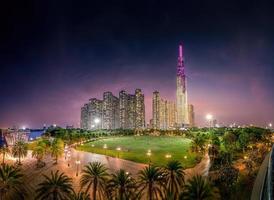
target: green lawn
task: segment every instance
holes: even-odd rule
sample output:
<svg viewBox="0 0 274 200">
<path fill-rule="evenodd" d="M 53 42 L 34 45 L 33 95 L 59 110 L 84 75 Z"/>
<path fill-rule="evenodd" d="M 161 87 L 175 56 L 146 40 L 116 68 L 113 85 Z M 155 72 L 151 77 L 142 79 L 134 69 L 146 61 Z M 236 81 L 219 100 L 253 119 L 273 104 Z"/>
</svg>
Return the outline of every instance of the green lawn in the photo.
<svg viewBox="0 0 274 200">
<path fill-rule="evenodd" d="M 81 146 L 77 147 L 78 150 L 97 153 L 98 154 L 105 154 L 114 157 L 118 157 L 118 153 L 120 158 L 141 163 L 149 163 L 149 158 L 146 154 L 149 148 L 151 150 L 151 154 L 150 158 L 152 163 L 159 166 L 164 165 L 168 159 L 172 159 L 180 161 L 183 165 L 186 168 L 194 166 L 196 164 L 195 157 L 196 159 L 196 154 L 189 151 L 191 140 L 183 137 L 177 136 L 170 137 L 168 136 L 126 136 L 122 137 L 112 137 L 98 140 L 93 142 L 87 143 Z M 171 158 L 166 158 L 167 153 L 171 155 Z M 116 151 L 117 147 L 121 147 L 121 151 Z M 102 148 L 106 143 L 107 149 Z M 187 156 L 187 158 L 184 157 Z"/>
</svg>

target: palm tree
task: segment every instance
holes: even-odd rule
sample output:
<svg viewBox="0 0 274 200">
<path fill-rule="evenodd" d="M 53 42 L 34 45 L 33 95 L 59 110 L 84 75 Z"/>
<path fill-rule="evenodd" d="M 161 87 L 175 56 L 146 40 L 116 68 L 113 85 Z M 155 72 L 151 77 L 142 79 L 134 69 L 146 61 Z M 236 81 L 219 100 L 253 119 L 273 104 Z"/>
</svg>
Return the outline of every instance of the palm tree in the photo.
<svg viewBox="0 0 274 200">
<path fill-rule="evenodd" d="M 26 143 L 23 141 L 20 140 L 16 142 L 12 149 L 12 154 L 14 157 L 18 157 L 19 159 L 19 165 L 21 165 L 21 159 L 22 157 L 26 157 L 27 156 L 27 152 L 28 148 Z"/>
<path fill-rule="evenodd" d="M 23 186 L 23 175 L 18 168 L 14 168 L 13 166 L 7 165 L 2 165 L 0 168 L 0 199 L 2 200 L 6 200 L 23 199 L 26 195 L 26 191 L 24 187 Z"/>
<path fill-rule="evenodd" d="M 42 144 L 38 144 L 34 149 L 32 153 L 32 157 L 35 157 L 37 160 L 37 167 L 42 166 L 41 163 L 43 164 L 42 160 L 46 153 L 46 147 L 45 145 L 41 143 Z"/>
<path fill-rule="evenodd" d="M 205 179 L 200 175 L 196 175 L 192 177 L 185 186 L 184 191 L 185 192 L 182 192 L 179 199 L 182 200 L 211 200 L 220 199 L 220 196 L 218 191 L 219 190 L 214 187 Z"/>
<path fill-rule="evenodd" d="M 58 200 L 69 199 L 73 193 L 72 184 L 72 179 L 63 173 L 59 174 L 59 170 L 57 170 L 54 174 L 52 170 L 51 173 L 51 177 L 44 175 L 45 180 L 39 184 L 36 190 L 37 195 L 35 199 L 44 200 Z"/>
<path fill-rule="evenodd" d="M 116 199 L 122 200 L 131 199 L 135 196 L 134 193 L 135 188 L 136 190 L 136 185 L 135 181 L 128 172 L 125 172 L 125 170 L 121 169 L 115 173 L 111 175 L 111 178 L 108 183 L 108 189 L 110 190 L 111 196 L 115 198 Z"/>
<path fill-rule="evenodd" d="M 2 165 L 6 164 L 5 163 L 5 156 L 10 153 L 10 151 L 8 147 L 8 145 L 7 147 L 4 143 L 3 147 L 0 148 L 0 152 L 2 155 Z"/>
<path fill-rule="evenodd" d="M 93 200 L 96 200 L 97 192 L 98 191 L 99 196 L 101 196 L 102 197 L 104 192 L 108 175 L 107 170 L 107 169 L 104 165 L 99 162 L 95 162 L 91 163 L 88 163 L 82 171 L 83 174 L 80 180 L 80 182 L 81 188 L 86 187 L 86 193 L 90 190 L 91 186 L 93 186 L 92 193 Z"/>
<path fill-rule="evenodd" d="M 139 172 L 139 184 L 140 192 L 146 194 L 148 200 L 157 199 L 162 199 L 163 197 L 163 192 L 164 186 L 163 188 L 164 180 L 163 174 L 160 168 L 153 166 L 149 165 L 149 166 L 144 168 L 144 169 Z"/>
<path fill-rule="evenodd" d="M 79 193 L 72 192 L 74 193 L 70 196 L 69 200 L 90 200 L 90 195 L 86 193 L 82 192 L 77 192 Z"/>
<path fill-rule="evenodd" d="M 58 138 L 56 139 L 54 139 L 51 146 L 51 155 L 55 160 L 55 164 L 57 164 L 58 158 L 60 156 L 62 156 L 63 152 L 64 144 L 62 140 Z"/>
<path fill-rule="evenodd" d="M 183 167 L 179 161 L 169 161 L 165 167 L 164 170 L 164 177 L 166 186 L 166 190 L 167 194 L 169 194 L 173 196 L 172 200 L 173 199 L 178 199 L 178 197 L 180 193 L 180 191 L 184 184 L 184 180 L 185 172 L 183 171 Z"/>
</svg>

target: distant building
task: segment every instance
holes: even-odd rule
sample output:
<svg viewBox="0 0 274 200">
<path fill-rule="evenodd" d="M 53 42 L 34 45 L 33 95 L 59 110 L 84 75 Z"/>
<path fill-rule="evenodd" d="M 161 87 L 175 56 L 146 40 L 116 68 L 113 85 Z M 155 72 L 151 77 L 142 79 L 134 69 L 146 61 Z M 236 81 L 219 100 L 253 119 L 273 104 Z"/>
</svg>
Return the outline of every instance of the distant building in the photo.
<svg viewBox="0 0 274 200">
<path fill-rule="evenodd" d="M 154 91 L 156 92 L 153 92 L 153 100 L 152 104 L 153 114 L 153 128 L 156 129 L 160 129 L 165 130 L 174 128 L 175 124 L 176 116 L 176 108 L 175 103 L 162 99 L 158 91 Z"/>
<path fill-rule="evenodd" d="M 103 109 L 102 111 L 103 105 L 103 101 L 95 98 L 91 98 L 89 101 L 88 106 L 88 129 L 93 129 L 93 128 L 97 129 L 101 129 L 102 127 L 102 115 Z M 97 122 L 96 119 L 99 119 Z"/>
<path fill-rule="evenodd" d="M 119 92 L 119 99 L 110 92 L 103 92 L 103 100 L 99 100 L 95 98 L 91 98 L 88 104 L 85 104 L 81 109 L 81 129 L 117 129 L 119 128 L 126 129 L 145 128 L 145 111 L 144 96 L 140 89 L 136 89 L 135 94 L 127 94 L 127 92 L 123 90 Z"/>
<path fill-rule="evenodd" d="M 119 99 L 116 97 L 110 92 L 104 92 L 103 97 L 103 107 L 102 124 L 102 128 L 105 129 L 115 129 L 119 128 L 120 124 L 119 119 L 120 118 L 119 113 Z"/>
<path fill-rule="evenodd" d="M 88 104 L 86 104 L 82 107 L 81 108 L 81 118 L 80 127 L 83 129 L 87 129 L 85 130 L 89 129 L 88 125 L 89 117 L 88 108 Z"/>
<path fill-rule="evenodd" d="M 187 90 L 186 83 L 186 78 L 184 62 L 183 51 L 183 46 L 181 43 L 179 46 L 179 53 L 177 66 L 177 70 L 176 87 L 177 85 L 176 92 L 176 99 L 177 119 L 177 125 L 179 128 L 184 127 L 189 125 L 188 112 Z"/>
<path fill-rule="evenodd" d="M 195 121 L 194 106 L 191 104 L 189 104 L 188 107 L 188 113 L 189 117 L 188 115 L 189 123 L 189 127 L 194 127 L 195 125 Z"/>
</svg>

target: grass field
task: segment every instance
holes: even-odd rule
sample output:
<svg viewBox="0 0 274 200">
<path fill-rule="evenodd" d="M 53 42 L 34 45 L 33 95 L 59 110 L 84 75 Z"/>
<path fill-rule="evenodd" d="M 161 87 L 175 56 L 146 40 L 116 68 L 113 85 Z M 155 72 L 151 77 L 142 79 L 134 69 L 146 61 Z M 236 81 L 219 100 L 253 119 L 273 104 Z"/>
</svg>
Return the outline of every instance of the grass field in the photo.
<svg viewBox="0 0 274 200">
<path fill-rule="evenodd" d="M 167 136 L 126 136 L 122 137 L 112 137 L 98 140 L 93 142 L 87 143 L 81 146 L 77 147 L 78 150 L 96 153 L 99 154 L 105 154 L 109 156 L 116 157 L 141 163 L 149 163 L 149 159 L 154 164 L 160 166 L 166 164 L 168 159 L 172 159 L 180 161 L 183 165 L 186 168 L 194 166 L 196 164 L 195 157 L 196 159 L 196 154 L 189 151 L 191 140 L 178 136 L 169 137 Z M 151 150 L 151 156 L 146 156 L 149 149 Z M 167 154 L 171 155 L 171 158 L 166 158 Z M 105 144 L 107 147 L 105 150 L 103 147 Z M 119 146 L 121 149 L 119 152 L 117 149 Z"/>
</svg>

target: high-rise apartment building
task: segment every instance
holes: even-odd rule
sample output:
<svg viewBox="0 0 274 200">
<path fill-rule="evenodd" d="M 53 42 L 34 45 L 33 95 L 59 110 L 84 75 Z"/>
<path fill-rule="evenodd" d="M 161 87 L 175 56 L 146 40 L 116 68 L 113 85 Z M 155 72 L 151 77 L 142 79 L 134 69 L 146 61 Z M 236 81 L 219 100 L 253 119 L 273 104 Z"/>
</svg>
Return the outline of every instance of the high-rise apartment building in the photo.
<svg viewBox="0 0 274 200">
<path fill-rule="evenodd" d="M 81 108 L 81 128 L 86 129 L 115 129 L 119 128 L 126 129 L 145 128 L 145 111 L 144 96 L 140 89 L 136 89 L 135 94 L 128 94 L 123 90 L 119 92 L 119 98 L 115 97 L 111 92 L 104 92 L 103 96 L 103 100 L 99 100 L 95 98 L 90 99 L 88 104 Z"/>
<path fill-rule="evenodd" d="M 154 91 L 156 92 L 153 92 L 153 100 L 152 105 L 153 113 L 153 128 L 156 129 L 160 129 L 164 130 L 171 129 L 175 127 L 176 112 L 176 108 L 174 103 L 163 99 L 160 96 L 160 95 L 158 91 Z"/>
<path fill-rule="evenodd" d="M 103 109 L 102 111 L 103 105 L 103 101 L 95 98 L 91 98 L 89 101 L 88 106 L 88 129 L 93 129 L 91 128 L 100 129 L 102 128 L 102 115 Z"/>
<path fill-rule="evenodd" d="M 189 127 L 194 127 L 195 125 L 195 119 L 194 115 L 195 117 L 194 110 L 194 106 L 191 104 L 189 104 L 188 107 L 188 111 L 189 117 L 188 115 L 189 123 Z"/>
<path fill-rule="evenodd" d="M 177 119 L 177 125 L 179 128 L 182 127 L 186 126 L 189 124 L 188 113 L 187 91 L 186 82 L 185 68 L 184 64 L 183 51 L 183 47 L 181 43 L 179 46 L 179 52 L 177 68 L 176 89 L 176 99 Z"/>
<path fill-rule="evenodd" d="M 136 106 L 136 115 L 135 128 L 143 128 L 141 129 L 145 128 L 145 107 L 144 98 L 144 94 L 142 94 L 141 89 L 137 89 L 135 90 Z"/>
<path fill-rule="evenodd" d="M 161 100 L 160 95 L 158 91 L 154 91 L 153 93 L 152 110 L 153 120 L 152 118 L 153 122 L 153 129 L 160 129 L 160 108 L 161 104 L 160 106 Z"/>
<path fill-rule="evenodd" d="M 105 129 L 116 129 L 120 127 L 120 121 L 119 123 L 120 118 L 119 105 L 119 99 L 116 97 L 110 92 L 104 92 L 103 97 L 102 122 L 102 128 Z"/>
<path fill-rule="evenodd" d="M 89 119 L 88 114 L 89 116 L 88 111 L 88 104 L 86 104 L 82 107 L 81 108 L 81 120 L 80 125 L 81 129 L 88 129 L 88 117 Z"/>
</svg>

